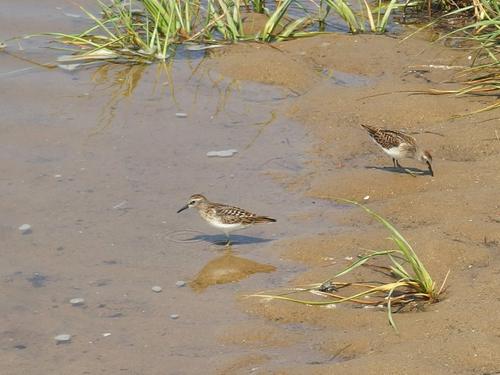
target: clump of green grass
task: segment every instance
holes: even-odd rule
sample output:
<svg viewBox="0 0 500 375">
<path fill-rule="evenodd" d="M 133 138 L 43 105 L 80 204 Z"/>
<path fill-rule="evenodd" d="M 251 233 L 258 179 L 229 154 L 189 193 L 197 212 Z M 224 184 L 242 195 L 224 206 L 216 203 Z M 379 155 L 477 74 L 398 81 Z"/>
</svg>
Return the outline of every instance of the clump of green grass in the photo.
<svg viewBox="0 0 500 375">
<path fill-rule="evenodd" d="M 460 72 L 455 78 L 461 84 L 460 88 L 453 90 L 445 90 L 433 89 L 429 91 L 433 94 L 453 94 L 460 96 L 469 94 L 498 97 L 493 103 L 473 113 L 500 108 L 500 70 L 500 3 L 496 0 L 464 0 L 457 3 L 455 9 L 442 15 L 415 32 L 418 32 L 427 28 L 442 24 L 460 17 L 463 25 L 443 34 L 437 41 L 452 39 L 466 43 L 470 48 L 466 49 L 471 57 L 471 66 Z"/>
<path fill-rule="evenodd" d="M 111 0 L 107 2 L 96 0 L 101 14 L 94 14 L 82 7 L 79 9 L 91 20 L 91 25 L 88 29 L 76 34 L 52 33 L 44 34 L 65 45 L 72 46 L 71 53 L 59 58 L 61 64 L 76 66 L 102 61 L 137 63 L 149 63 L 160 60 L 165 60 L 174 55 L 177 46 L 184 44 L 197 49 L 235 42 L 252 40 L 263 42 L 270 42 L 315 35 L 325 31 L 329 15 L 334 14 L 338 15 L 353 33 L 368 31 L 380 33 L 385 31 L 393 10 L 397 8 L 397 0 L 391 0 L 386 4 L 379 0 L 376 8 L 368 0 L 364 0 L 358 12 L 345 0 L 308 0 L 306 4 L 301 0 L 282 0 L 274 2 L 266 2 L 262 0 L 140 0 L 130 1 Z M 249 35 L 244 32 L 245 19 L 252 13 L 261 13 L 267 17 L 267 21 L 257 33 Z"/>
<path fill-rule="evenodd" d="M 448 275 L 447 274 L 441 288 L 437 289 L 436 284 L 408 241 L 403 236 L 389 221 L 367 207 L 357 202 L 342 199 L 338 201 L 352 204 L 360 207 L 377 220 L 389 231 L 390 235 L 389 239 L 396 245 L 394 249 L 370 252 L 360 257 L 348 267 L 334 276 L 333 278 L 321 283 L 310 285 L 305 288 L 295 288 L 280 294 L 259 293 L 251 296 L 260 298 L 284 300 L 309 305 L 329 305 L 349 302 L 355 304 L 379 306 L 387 308 L 388 319 L 392 327 L 397 331 L 396 325 L 393 318 L 393 313 L 413 304 L 433 303 L 438 301 L 441 294 Z M 341 277 L 372 260 L 376 258 L 386 259 L 390 265 L 384 266 L 376 266 L 377 270 L 381 271 L 391 278 L 391 282 L 342 282 Z M 324 298 L 320 300 L 310 300 L 291 297 L 291 294 L 305 292 Z M 349 295 L 342 295 L 337 291 L 346 287 L 360 288 L 359 292 Z"/>
<path fill-rule="evenodd" d="M 292 37 L 306 25 L 309 18 L 291 21 L 287 15 L 287 9 L 294 0 L 283 0 L 276 7 L 262 31 L 257 35 L 245 35 L 243 27 L 244 23 L 243 11 L 248 11 L 243 0 L 185 0 L 139 0 L 135 2 L 114 0 L 107 4 L 97 0 L 101 10 L 100 16 L 96 16 L 82 7 L 79 7 L 94 24 L 82 33 L 74 34 L 48 33 L 52 37 L 64 44 L 76 47 L 72 56 L 65 56 L 60 59 L 64 64 L 74 61 L 86 61 L 111 60 L 117 62 L 136 62 L 141 63 L 167 59 L 175 53 L 176 46 L 183 44 L 215 45 L 247 40 L 256 40 L 269 41 Z M 250 2 L 259 11 L 266 11 L 261 0 Z M 275 32 L 278 26 L 283 30 L 279 33 Z"/>
<path fill-rule="evenodd" d="M 497 96 L 497 100 L 490 105 L 475 112 L 480 112 L 488 110 L 500 108 L 500 3 L 495 0 L 476 0 L 471 6 L 462 8 L 454 12 L 461 13 L 470 12 L 474 17 L 474 21 L 443 36 L 441 39 L 453 37 L 457 37 L 474 43 L 476 46 L 473 51 L 473 66 L 463 71 L 460 78 L 464 78 L 462 84 L 462 88 L 450 92 L 459 95 L 463 95 L 467 94 Z M 435 90 L 436 93 L 449 93 L 449 91 L 443 91 Z"/>
</svg>

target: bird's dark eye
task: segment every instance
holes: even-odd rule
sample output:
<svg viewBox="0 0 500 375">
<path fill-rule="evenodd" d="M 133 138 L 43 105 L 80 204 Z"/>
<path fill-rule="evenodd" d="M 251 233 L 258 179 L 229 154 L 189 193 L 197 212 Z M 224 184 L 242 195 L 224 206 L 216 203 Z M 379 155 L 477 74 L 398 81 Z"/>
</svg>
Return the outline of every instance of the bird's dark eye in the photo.
<svg viewBox="0 0 500 375">
<path fill-rule="evenodd" d="M 191 205 L 192 203 L 192 205 L 196 203 L 197 202 L 193 200 L 193 201 L 190 202 Z"/>
</svg>

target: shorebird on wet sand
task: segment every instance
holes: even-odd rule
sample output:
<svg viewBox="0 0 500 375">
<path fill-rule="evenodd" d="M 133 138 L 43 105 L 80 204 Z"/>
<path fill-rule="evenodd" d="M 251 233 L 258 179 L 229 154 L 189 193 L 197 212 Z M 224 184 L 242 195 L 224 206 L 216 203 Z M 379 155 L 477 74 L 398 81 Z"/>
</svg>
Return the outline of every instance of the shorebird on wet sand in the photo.
<svg viewBox="0 0 500 375">
<path fill-rule="evenodd" d="M 417 160 L 426 163 L 428 167 L 430 175 L 434 176 L 432 165 L 432 157 L 429 152 L 420 148 L 417 144 L 415 138 L 412 137 L 402 132 L 398 131 L 374 127 L 362 124 L 361 125 L 364 129 L 368 131 L 369 135 L 375 143 L 379 145 L 385 153 L 391 157 L 393 161 L 394 167 L 401 168 L 412 175 L 415 175 L 410 171 L 402 167 L 399 162 L 400 159 L 408 158 Z"/>
<path fill-rule="evenodd" d="M 240 208 L 218 203 L 210 202 L 207 198 L 200 194 L 193 194 L 190 198 L 187 204 L 177 211 L 177 214 L 188 208 L 196 208 L 202 218 L 206 220 L 212 226 L 221 230 L 226 235 L 227 241 L 226 246 L 230 246 L 230 232 L 245 228 L 254 224 L 272 222 L 276 222 L 276 220 L 265 216 L 258 216 L 255 214 Z"/>
</svg>

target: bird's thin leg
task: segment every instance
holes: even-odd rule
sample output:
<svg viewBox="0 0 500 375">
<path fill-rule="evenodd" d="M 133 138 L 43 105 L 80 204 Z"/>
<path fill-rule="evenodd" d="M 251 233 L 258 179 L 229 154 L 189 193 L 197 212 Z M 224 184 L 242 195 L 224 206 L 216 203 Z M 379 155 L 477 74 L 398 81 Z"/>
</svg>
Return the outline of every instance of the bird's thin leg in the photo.
<svg viewBox="0 0 500 375">
<path fill-rule="evenodd" d="M 413 177 L 414 177 L 418 176 L 413 172 L 410 170 L 406 168 L 403 168 L 402 166 L 402 168 L 405 172 L 409 174 Z"/>
<path fill-rule="evenodd" d="M 397 162 L 395 158 L 392 158 L 394 168 L 396 168 L 396 164 Z"/>
<path fill-rule="evenodd" d="M 225 232 L 226 238 L 227 238 L 227 242 L 225 246 L 228 247 L 232 246 L 231 245 L 231 242 L 230 237 L 228 232 Z"/>
<path fill-rule="evenodd" d="M 398 160 L 393 158 L 394 167 L 397 168 L 404 170 L 407 173 L 414 177 L 416 177 L 416 175 L 410 170 L 401 166 L 401 165 Z"/>
</svg>

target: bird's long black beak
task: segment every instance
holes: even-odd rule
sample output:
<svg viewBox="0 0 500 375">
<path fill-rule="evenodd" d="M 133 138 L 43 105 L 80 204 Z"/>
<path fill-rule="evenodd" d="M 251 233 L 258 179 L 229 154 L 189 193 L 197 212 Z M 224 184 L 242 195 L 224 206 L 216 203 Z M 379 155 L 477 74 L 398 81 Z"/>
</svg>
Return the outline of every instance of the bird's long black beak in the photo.
<svg viewBox="0 0 500 375">
<path fill-rule="evenodd" d="M 181 208 L 176 212 L 179 213 L 189 208 L 189 207 L 187 204 Z"/>
<path fill-rule="evenodd" d="M 429 170 L 431 176 L 434 176 L 434 173 L 430 162 L 429 161 L 425 162 L 427 163 Z"/>
</svg>

